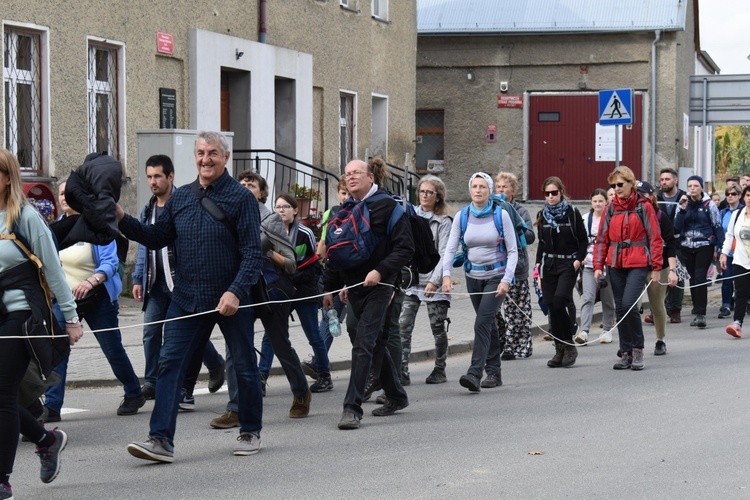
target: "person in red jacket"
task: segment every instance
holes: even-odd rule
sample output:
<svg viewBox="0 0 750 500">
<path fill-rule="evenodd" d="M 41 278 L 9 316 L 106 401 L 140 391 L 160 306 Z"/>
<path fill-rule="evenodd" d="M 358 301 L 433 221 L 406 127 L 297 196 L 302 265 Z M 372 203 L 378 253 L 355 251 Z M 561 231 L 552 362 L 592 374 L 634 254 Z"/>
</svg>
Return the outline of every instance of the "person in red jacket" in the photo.
<svg viewBox="0 0 750 500">
<path fill-rule="evenodd" d="M 663 242 L 654 208 L 645 197 L 637 193 L 635 186 L 636 181 L 632 170 L 621 165 L 609 175 L 608 181 L 615 192 L 615 197 L 603 216 L 594 250 L 594 267 L 596 281 L 601 275 L 606 264 L 615 300 L 620 346 L 621 360 L 612 367 L 619 370 L 627 369 L 642 370 L 645 366 L 643 356 L 644 338 L 638 310 L 633 306 L 642 293 L 651 273 L 651 280 L 659 280 L 663 260 L 662 256 Z"/>
</svg>

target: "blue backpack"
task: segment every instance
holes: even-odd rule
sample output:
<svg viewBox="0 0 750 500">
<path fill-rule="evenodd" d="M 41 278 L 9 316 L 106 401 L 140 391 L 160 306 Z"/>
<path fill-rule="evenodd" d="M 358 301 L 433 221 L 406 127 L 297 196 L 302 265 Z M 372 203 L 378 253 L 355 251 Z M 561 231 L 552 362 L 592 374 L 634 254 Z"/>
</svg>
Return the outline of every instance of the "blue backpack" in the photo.
<svg viewBox="0 0 750 500">
<path fill-rule="evenodd" d="M 391 197 L 385 193 L 377 193 L 364 200 L 347 199 L 338 211 L 333 219 L 328 222 L 326 233 L 326 260 L 334 267 L 339 270 L 350 270 L 364 265 L 370 260 L 373 251 L 377 248 L 383 237 L 388 235 L 393 227 L 404 214 L 402 205 L 396 204 L 390 218 L 385 236 L 377 234 L 370 228 L 370 213 L 367 203 Z"/>
</svg>

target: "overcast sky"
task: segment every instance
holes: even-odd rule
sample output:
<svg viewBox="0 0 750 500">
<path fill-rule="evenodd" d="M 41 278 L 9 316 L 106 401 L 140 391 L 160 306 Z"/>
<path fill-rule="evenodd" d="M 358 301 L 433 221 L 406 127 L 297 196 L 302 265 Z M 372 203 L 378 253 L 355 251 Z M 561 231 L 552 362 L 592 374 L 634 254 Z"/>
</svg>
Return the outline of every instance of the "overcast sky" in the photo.
<svg viewBox="0 0 750 500">
<path fill-rule="evenodd" d="M 748 57 L 750 53 L 750 0 L 699 0 L 700 43 L 701 49 L 706 51 L 721 69 L 721 74 L 750 74 L 750 61 Z"/>
</svg>

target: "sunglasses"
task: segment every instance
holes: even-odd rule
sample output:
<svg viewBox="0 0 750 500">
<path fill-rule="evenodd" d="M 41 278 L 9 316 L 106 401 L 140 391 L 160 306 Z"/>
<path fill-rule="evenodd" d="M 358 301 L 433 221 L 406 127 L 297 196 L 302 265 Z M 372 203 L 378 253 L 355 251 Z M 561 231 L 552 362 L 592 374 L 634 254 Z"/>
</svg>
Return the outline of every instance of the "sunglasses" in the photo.
<svg viewBox="0 0 750 500">
<path fill-rule="evenodd" d="M 740 194 L 741 193 L 733 192 L 728 192 L 724 195 L 729 196 L 739 196 Z"/>
<path fill-rule="evenodd" d="M 620 182 L 616 183 L 610 184 L 610 188 L 614 189 L 615 188 L 621 188 L 627 183 L 623 182 Z"/>
<path fill-rule="evenodd" d="M 545 197 L 553 196 L 554 197 L 559 195 L 560 191 L 558 190 L 552 190 L 548 191 L 545 191 Z"/>
</svg>

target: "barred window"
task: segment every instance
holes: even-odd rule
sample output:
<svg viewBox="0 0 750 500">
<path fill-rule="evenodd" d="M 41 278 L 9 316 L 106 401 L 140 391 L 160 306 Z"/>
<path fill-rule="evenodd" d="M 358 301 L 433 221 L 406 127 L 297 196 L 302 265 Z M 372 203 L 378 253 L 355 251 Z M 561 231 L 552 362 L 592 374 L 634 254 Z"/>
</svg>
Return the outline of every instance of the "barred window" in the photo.
<svg viewBox="0 0 750 500">
<path fill-rule="evenodd" d="M 89 47 L 88 64 L 88 124 L 89 152 L 106 152 L 115 158 L 119 158 L 118 101 L 118 48 L 91 43 Z"/>
<path fill-rule="evenodd" d="M 4 36 L 4 61 L 3 74 L 5 103 L 4 101 L 5 148 L 12 152 L 17 158 L 25 175 L 41 174 L 42 169 L 42 134 L 41 119 L 42 115 L 41 94 L 41 72 L 40 35 L 34 32 L 21 30 L 6 26 Z"/>
</svg>

